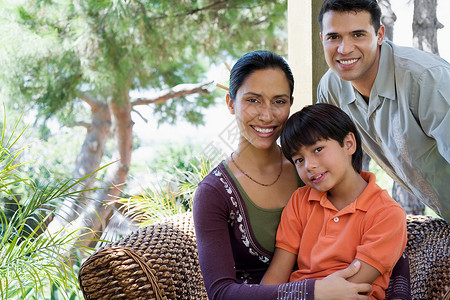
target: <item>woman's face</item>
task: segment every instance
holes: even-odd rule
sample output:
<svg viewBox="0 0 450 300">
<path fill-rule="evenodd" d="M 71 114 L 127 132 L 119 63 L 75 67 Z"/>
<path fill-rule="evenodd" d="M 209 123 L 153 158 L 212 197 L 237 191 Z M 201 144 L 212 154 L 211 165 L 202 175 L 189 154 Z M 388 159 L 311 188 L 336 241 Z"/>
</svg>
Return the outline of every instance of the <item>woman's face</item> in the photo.
<svg viewBox="0 0 450 300">
<path fill-rule="evenodd" d="M 240 132 L 240 143 L 246 143 L 260 149 L 269 148 L 275 143 L 280 134 L 284 124 L 289 116 L 291 103 L 290 100 L 290 88 L 289 83 L 284 73 L 281 69 L 271 69 L 258 70 L 249 75 L 244 81 L 237 91 L 235 100 L 231 100 L 227 94 L 227 104 L 231 113 L 235 115 Z"/>
</svg>

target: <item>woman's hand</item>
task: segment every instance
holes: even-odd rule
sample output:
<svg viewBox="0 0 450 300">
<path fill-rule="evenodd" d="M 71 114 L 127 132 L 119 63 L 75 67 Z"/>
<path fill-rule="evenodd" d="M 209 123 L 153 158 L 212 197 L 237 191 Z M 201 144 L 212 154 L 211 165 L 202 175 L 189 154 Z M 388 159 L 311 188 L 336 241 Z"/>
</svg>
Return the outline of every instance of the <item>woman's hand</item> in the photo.
<svg viewBox="0 0 450 300">
<path fill-rule="evenodd" d="M 326 277 L 321 280 L 316 280 L 315 284 L 314 295 L 314 299 L 319 300 L 325 299 L 330 300 L 337 299 L 335 300 L 344 299 L 370 299 L 370 297 L 363 295 L 358 294 L 371 292 L 372 288 L 370 284 L 364 283 L 356 284 L 358 283 L 351 283 L 345 279 L 352 276 L 358 272 L 361 266 L 360 262 L 356 260 L 345 269 L 336 272 Z"/>
</svg>

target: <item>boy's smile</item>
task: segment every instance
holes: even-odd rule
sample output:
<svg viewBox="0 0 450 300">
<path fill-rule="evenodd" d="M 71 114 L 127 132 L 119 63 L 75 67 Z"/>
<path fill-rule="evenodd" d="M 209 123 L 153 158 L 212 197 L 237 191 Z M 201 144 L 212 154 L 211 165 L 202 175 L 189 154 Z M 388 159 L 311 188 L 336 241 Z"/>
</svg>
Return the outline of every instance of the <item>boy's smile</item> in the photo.
<svg viewBox="0 0 450 300">
<path fill-rule="evenodd" d="M 321 182 L 324 178 L 326 176 L 327 172 L 323 172 L 325 173 L 322 173 L 316 176 L 311 176 L 310 179 L 312 182 L 316 184 Z"/>
<path fill-rule="evenodd" d="M 352 156 L 354 149 L 348 146 L 351 139 L 350 133 L 344 140 L 342 147 L 337 140 L 329 139 L 321 139 L 312 145 L 303 145 L 296 154 L 291 157 L 294 162 L 298 173 L 303 182 L 308 186 L 322 192 L 328 192 L 329 198 L 340 194 L 351 189 L 354 182 L 354 175 L 357 174 L 352 165 Z"/>
</svg>

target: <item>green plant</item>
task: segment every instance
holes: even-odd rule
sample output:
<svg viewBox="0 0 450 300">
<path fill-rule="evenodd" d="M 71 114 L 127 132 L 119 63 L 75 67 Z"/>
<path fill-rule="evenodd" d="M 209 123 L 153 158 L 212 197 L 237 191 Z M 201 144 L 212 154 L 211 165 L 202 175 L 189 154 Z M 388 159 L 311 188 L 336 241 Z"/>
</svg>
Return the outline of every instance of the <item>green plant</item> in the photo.
<svg viewBox="0 0 450 300">
<path fill-rule="evenodd" d="M 197 153 L 201 151 L 201 146 L 191 143 L 185 143 L 169 142 L 171 143 L 166 143 L 156 150 L 153 159 L 149 163 L 149 170 L 153 172 L 163 172 L 167 173 L 172 174 L 175 169 L 182 171 L 187 171 L 194 172 L 194 166 L 198 165 L 198 160 L 194 157 L 194 153 Z"/>
<path fill-rule="evenodd" d="M 192 207 L 192 203 L 195 192 L 199 182 L 211 171 L 211 163 L 207 160 L 202 160 L 199 167 L 192 163 L 190 167 L 193 171 L 184 170 L 180 170 L 174 167 L 172 174 L 176 174 L 172 177 L 167 179 L 163 179 L 161 183 L 151 188 L 143 188 L 140 195 L 125 196 L 115 201 L 123 204 L 122 211 L 125 215 L 138 222 L 140 226 L 146 226 L 160 219 L 179 213 L 190 211 Z"/>
<path fill-rule="evenodd" d="M 57 214 L 64 199 L 72 199 L 75 203 L 77 195 L 86 190 L 74 190 L 75 186 L 86 178 L 76 180 L 68 179 L 52 179 L 42 180 L 38 183 L 22 172 L 20 168 L 26 164 L 19 161 L 19 156 L 26 147 L 17 147 L 18 141 L 25 129 L 16 133 L 18 121 L 13 129 L 9 129 L 10 135 L 6 135 L 6 122 L 4 122 L 0 140 L 0 195 L 2 200 L 0 207 L 0 295 L 1 299 L 46 299 L 57 290 L 67 299 L 77 293 L 77 277 L 73 264 L 83 252 L 89 252 L 93 249 L 75 246 L 84 239 L 77 234 L 80 229 L 73 229 L 63 228 L 56 232 L 51 233 L 46 230 L 46 225 L 53 216 Z M 16 192 L 26 190 L 24 198 Z"/>
</svg>

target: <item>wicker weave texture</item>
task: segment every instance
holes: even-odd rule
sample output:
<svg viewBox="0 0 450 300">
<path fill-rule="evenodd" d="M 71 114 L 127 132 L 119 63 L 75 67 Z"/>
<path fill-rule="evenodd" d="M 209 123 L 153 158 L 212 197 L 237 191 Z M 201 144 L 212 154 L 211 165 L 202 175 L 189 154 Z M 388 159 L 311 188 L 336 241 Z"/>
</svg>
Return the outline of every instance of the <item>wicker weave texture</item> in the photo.
<svg viewBox="0 0 450 300">
<path fill-rule="evenodd" d="M 408 230 L 408 240 L 406 250 L 410 260 L 411 283 L 412 299 L 450 299 L 450 225 L 443 220 L 430 217 L 418 216 L 408 216 L 407 222 Z"/>
<path fill-rule="evenodd" d="M 118 299 L 207 299 L 199 266 L 192 214 L 181 214 L 139 230 L 126 237 L 99 250 L 88 258 L 83 264 L 79 273 L 79 280 L 85 299 L 103 299 L 107 300 Z"/>
<path fill-rule="evenodd" d="M 103 299 L 107 300 L 124 299 L 207 299 L 202 277 L 199 267 L 192 213 L 188 213 L 175 216 L 137 231 L 126 237 L 99 250 L 88 258 L 83 264 L 79 273 L 79 280 L 85 299 Z M 410 260 L 412 299 L 441 299 L 450 300 L 450 224 L 440 219 L 421 216 L 408 216 L 407 220 L 408 236 L 406 251 Z"/>
</svg>

